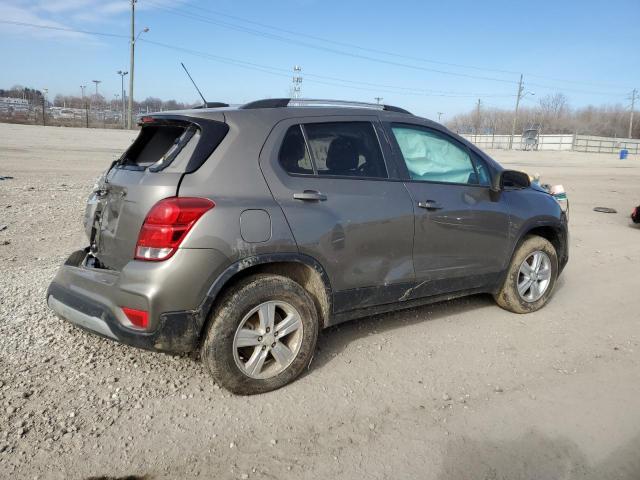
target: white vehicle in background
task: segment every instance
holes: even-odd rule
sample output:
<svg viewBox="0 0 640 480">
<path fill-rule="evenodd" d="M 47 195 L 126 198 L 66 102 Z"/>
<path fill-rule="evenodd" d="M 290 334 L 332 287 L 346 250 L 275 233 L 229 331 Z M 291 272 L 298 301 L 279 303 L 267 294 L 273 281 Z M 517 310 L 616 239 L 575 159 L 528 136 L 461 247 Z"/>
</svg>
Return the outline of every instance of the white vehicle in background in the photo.
<svg viewBox="0 0 640 480">
<path fill-rule="evenodd" d="M 64 108 L 59 111 L 59 113 L 58 117 L 62 119 L 71 119 L 75 118 L 75 114 L 73 110 Z"/>
</svg>

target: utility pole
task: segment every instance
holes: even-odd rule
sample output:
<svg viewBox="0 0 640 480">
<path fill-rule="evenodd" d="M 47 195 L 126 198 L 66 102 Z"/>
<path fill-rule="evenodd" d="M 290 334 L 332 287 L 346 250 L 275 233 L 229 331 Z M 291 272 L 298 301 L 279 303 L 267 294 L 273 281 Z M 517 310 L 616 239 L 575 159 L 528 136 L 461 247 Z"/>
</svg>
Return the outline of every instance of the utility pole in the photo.
<svg viewBox="0 0 640 480">
<path fill-rule="evenodd" d="M 85 93 L 86 85 L 81 85 L 82 98 L 84 105 L 85 110 L 86 128 L 90 127 L 89 126 L 89 118 L 87 104 Z"/>
<path fill-rule="evenodd" d="M 121 81 L 122 103 L 122 128 L 125 129 L 126 127 L 126 118 L 125 101 L 126 95 L 125 97 L 124 82 L 124 76 L 125 76 L 130 72 L 128 72 L 120 70 L 116 73 L 121 76 Z"/>
<path fill-rule="evenodd" d="M 441 116 L 443 115 L 443 112 L 437 112 L 438 118 L 438 122 L 439 124 L 441 120 Z"/>
<path fill-rule="evenodd" d="M 127 127 L 131 129 L 133 125 L 133 98 L 134 92 L 133 88 L 134 84 L 134 67 L 135 45 L 135 6 L 136 0 L 131 0 L 131 27 L 130 50 L 129 90 Z"/>
<path fill-rule="evenodd" d="M 476 112 L 476 125 L 475 127 L 476 133 L 477 136 L 480 129 L 481 125 L 481 99 L 478 99 L 477 103 Z"/>
<path fill-rule="evenodd" d="M 383 99 L 383 97 L 380 97 L 378 96 L 373 98 L 375 99 L 377 104 L 381 104 L 381 102 Z"/>
<path fill-rule="evenodd" d="M 634 88 L 631 94 L 631 107 L 629 125 L 628 138 L 632 138 L 633 122 L 635 103 L 635 102 L 638 97 L 638 90 Z"/>
<path fill-rule="evenodd" d="M 48 92 L 48 89 L 43 89 L 42 100 L 42 106 L 43 122 L 43 126 L 46 126 L 46 96 Z"/>
<path fill-rule="evenodd" d="M 294 65 L 293 70 L 294 74 L 292 78 L 291 97 L 295 99 L 300 98 L 301 94 L 301 84 L 303 80 L 301 73 L 302 67 L 298 65 Z"/>
<path fill-rule="evenodd" d="M 515 110 L 510 139 L 509 144 L 509 149 L 513 149 L 513 143 L 516 126 L 519 107 L 519 104 L 524 90 L 523 81 L 523 76 L 521 73 L 518 88 L 516 101 Z"/>
</svg>

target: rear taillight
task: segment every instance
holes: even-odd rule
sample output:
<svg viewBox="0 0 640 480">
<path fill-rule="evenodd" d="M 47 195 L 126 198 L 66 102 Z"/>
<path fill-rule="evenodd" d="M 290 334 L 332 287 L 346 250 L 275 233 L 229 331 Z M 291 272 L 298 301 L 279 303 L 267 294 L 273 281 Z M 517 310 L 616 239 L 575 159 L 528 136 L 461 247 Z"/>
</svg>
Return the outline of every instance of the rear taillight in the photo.
<svg viewBox="0 0 640 480">
<path fill-rule="evenodd" d="M 214 202 L 205 198 L 179 197 L 170 197 L 160 201 L 151 208 L 141 228 L 135 250 L 135 260 L 160 261 L 170 258 L 175 252 L 191 228 L 202 215 L 215 206 Z"/>
</svg>

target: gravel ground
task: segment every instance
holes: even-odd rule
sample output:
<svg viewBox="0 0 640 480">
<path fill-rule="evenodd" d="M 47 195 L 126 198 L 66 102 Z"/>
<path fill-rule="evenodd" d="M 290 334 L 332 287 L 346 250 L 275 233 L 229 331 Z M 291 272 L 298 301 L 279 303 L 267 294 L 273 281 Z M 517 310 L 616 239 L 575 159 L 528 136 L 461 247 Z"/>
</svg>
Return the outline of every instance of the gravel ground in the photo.
<svg viewBox="0 0 640 480">
<path fill-rule="evenodd" d="M 547 152 L 492 152 L 503 164 L 542 174 L 543 181 L 565 184 L 571 203 L 571 258 L 550 304 L 540 312 L 520 317 L 501 310 L 485 295 L 360 320 L 329 329 L 320 336 L 319 350 L 308 373 L 292 385 L 262 396 L 235 397 L 215 385 L 198 361 L 190 357 L 150 353 L 97 338 L 54 317 L 44 304 L 45 291 L 57 268 L 70 252 L 85 245 L 81 222 L 85 200 L 96 176 L 133 140 L 130 132 L 0 124 L 0 176 L 13 176 L 0 184 L 0 478 L 77 478 L 136 475 L 152 478 L 275 478 L 568 479 L 640 479 L 640 317 L 637 306 L 640 287 L 640 232 L 627 218 L 632 206 L 640 203 L 640 157 L 620 162 L 612 155 Z M 594 206 L 616 207 L 618 215 L 592 212 Z"/>
</svg>

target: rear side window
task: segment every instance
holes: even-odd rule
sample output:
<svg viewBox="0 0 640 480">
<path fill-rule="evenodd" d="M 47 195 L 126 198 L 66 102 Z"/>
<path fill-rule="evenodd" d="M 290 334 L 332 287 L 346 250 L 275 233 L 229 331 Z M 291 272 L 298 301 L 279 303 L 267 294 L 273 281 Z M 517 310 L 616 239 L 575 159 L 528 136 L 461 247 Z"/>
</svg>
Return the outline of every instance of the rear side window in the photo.
<svg viewBox="0 0 640 480">
<path fill-rule="evenodd" d="M 288 173 L 295 174 L 313 174 L 313 169 L 312 164 L 303 136 L 300 125 L 296 125 L 289 128 L 285 135 L 279 154 L 279 160 L 281 165 Z"/>
<path fill-rule="evenodd" d="M 224 138 L 228 130 L 228 126 L 221 122 L 205 120 L 199 120 L 197 125 L 189 121 L 159 118 L 155 118 L 148 123 L 143 124 L 139 134 L 135 141 L 123 155 L 117 163 L 120 168 L 140 170 L 148 169 L 153 172 L 164 170 L 168 172 L 191 173 L 201 166 Z"/>
<path fill-rule="evenodd" d="M 121 162 L 124 165 L 136 166 L 145 168 L 150 166 L 162 159 L 174 146 L 187 129 L 180 126 L 153 126 L 143 126 L 138 137 L 125 154 Z"/>
<path fill-rule="evenodd" d="M 323 123 L 307 124 L 303 126 L 317 171 L 319 176 L 354 176 L 374 178 L 387 178 L 387 173 L 383 157 L 373 125 L 369 122 L 334 122 L 332 123 Z"/>
</svg>

